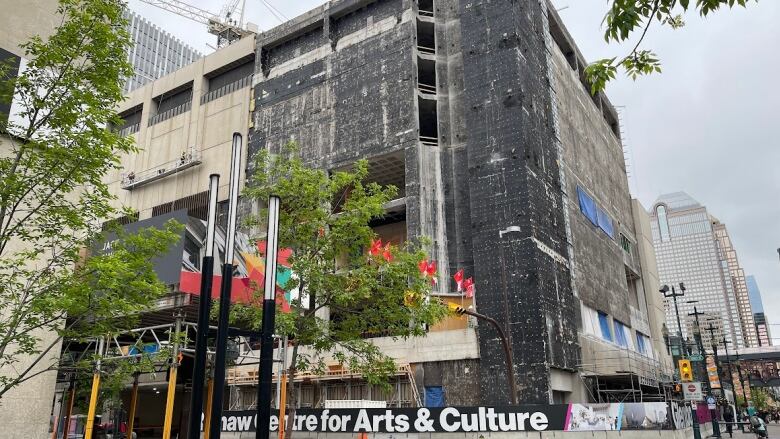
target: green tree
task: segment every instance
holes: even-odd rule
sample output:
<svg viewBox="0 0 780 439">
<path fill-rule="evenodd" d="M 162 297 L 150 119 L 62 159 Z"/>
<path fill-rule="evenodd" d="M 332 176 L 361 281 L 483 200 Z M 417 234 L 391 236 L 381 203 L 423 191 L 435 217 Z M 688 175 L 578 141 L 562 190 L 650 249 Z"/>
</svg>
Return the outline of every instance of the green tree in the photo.
<svg viewBox="0 0 780 439">
<path fill-rule="evenodd" d="M 135 235 L 118 234 L 109 249 L 87 258 L 87 250 L 101 239 L 102 223 L 121 215 L 105 182 L 107 174 L 119 166 L 118 154 L 136 151 L 131 139 L 121 137 L 109 127 L 120 124 L 115 108 L 122 98 L 122 79 L 133 73 L 125 55 L 130 42 L 122 15 L 123 3 L 118 0 L 60 0 L 59 12 L 64 19 L 47 41 L 36 36 L 23 46 L 29 64 L 17 78 L 9 78 L 8 68 L 0 69 L 0 99 L 8 101 L 12 93 L 21 106 L 19 116 L 0 127 L 0 307 L 0 398 L 12 388 L 39 374 L 57 367 L 56 348 L 63 338 L 83 339 L 118 331 L 133 320 L 124 317 L 148 309 L 165 290 L 152 270 L 151 259 L 165 251 L 176 238 L 180 225 L 170 223 L 163 229 L 144 230 Z"/>
<path fill-rule="evenodd" d="M 363 375 L 370 384 L 384 383 L 397 370 L 394 361 L 370 342 L 369 336 L 389 336 L 403 338 L 425 335 L 425 327 L 441 320 L 448 312 L 440 301 L 429 298 L 431 279 L 422 275 L 417 265 L 427 257 L 421 247 L 426 243 L 408 241 L 401 246 L 391 246 L 371 255 L 368 250 L 377 237 L 369 222 L 385 215 L 384 205 L 396 196 L 398 189 L 367 182 L 368 166 L 366 161 L 358 161 L 351 170 L 331 173 L 306 166 L 291 146 L 281 154 L 272 156 L 262 151 L 254 160 L 255 173 L 251 175 L 244 196 L 251 202 L 264 206 L 271 193 L 281 197 L 279 247 L 293 249 L 289 261 L 293 275 L 284 288 L 298 291 L 290 313 L 277 313 L 277 333 L 288 335 L 293 346 L 288 376 L 293 378 L 297 371 L 307 370 L 322 374 L 325 369 L 324 358 L 330 355 L 351 370 Z M 243 321 L 256 328 L 260 328 L 262 309 L 256 304 L 236 306 L 231 314 L 234 321 Z M 257 216 L 249 219 L 248 226 L 263 230 L 268 210 L 261 210 Z M 293 411 L 296 404 L 294 386 L 290 384 L 288 401 Z"/>
<path fill-rule="evenodd" d="M 607 42 L 625 42 L 638 33 L 639 35 L 630 52 L 626 56 L 601 59 L 594 62 L 586 68 L 585 73 L 594 94 L 604 89 L 607 83 L 615 78 L 619 68 L 623 69 L 628 76 L 635 80 L 638 76 L 661 72 L 661 61 L 653 51 L 642 48 L 642 44 L 653 23 L 677 29 L 685 25 L 683 14 L 689 11 L 696 11 L 700 16 L 705 17 L 724 8 L 745 7 L 750 0 L 610 0 L 609 10 L 603 21 L 605 29 L 604 37 Z"/>
</svg>

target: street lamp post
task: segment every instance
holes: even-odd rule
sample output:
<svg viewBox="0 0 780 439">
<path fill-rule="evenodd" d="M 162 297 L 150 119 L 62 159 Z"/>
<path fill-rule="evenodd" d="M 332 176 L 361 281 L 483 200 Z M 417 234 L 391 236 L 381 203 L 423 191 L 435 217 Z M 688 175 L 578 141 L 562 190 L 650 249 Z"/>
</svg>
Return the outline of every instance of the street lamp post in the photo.
<svg viewBox="0 0 780 439">
<path fill-rule="evenodd" d="M 689 316 L 694 316 L 695 320 L 695 326 L 694 337 L 699 349 L 700 355 L 705 356 L 706 354 L 703 344 L 701 334 L 701 329 L 699 319 L 699 315 L 706 314 L 698 312 L 697 308 L 694 304 L 694 312 L 689 314 Z M 717 411 L 713 409 L 710 409 L 711 419 L 712 417 L 713 433 L 712 437 L 720 438 L 721 436 L 718 420 Z M 704 381 L 706 384 L 707 393 L 709 397 L 713 397 L 712 389 L 706 369 L 706 362 L 705 365 Z M 699 301 L 688 301 L 688 303 L 695 303 Z"/>
<path fill-rule="evenodd" d="M 674 286 L 671 287 L 671 293 L 669 293 L 670 289 L 669 285 L 664 285 L 659 291 L 663 294 L 664 298 L 672 298 L 673 300 L 678 328 L 678 342 L 680 349 L 680 355 L 685 357 L 685 349 L 683 345 L 683 336 L 677 298 L 684 296 L 686 289 L 683 283 L 681 282 L 679 283 L 680 291 L 679 293 L 676 291 Z"/>
<path fill-rule="evenodd" d="M 483 314 L 468 310 L 455 303 L 449 303 L 448 306 L 454 313 L 461 315 L 467 315 L 472 316 L 480 320 L 484 320 L 490 323 L 497 331 L 501 340 L 503 348 L 505 353 L 507 373 L 512 405 L 517 405 L 517 391 L 515 379 L 511 348 L 508 342 L 506 334 L 500 324 L 494 319 Z"/>
<path fill-rule="evenodd" d="M 729 380 L 732 390 L 734 394 L 735 405 L 736 407 L 736 390 L 733 379 L 733 375 L 732 364 L 728 349 L 728 345 L 731 341 L 728 341 L 724 335 L 722 340 L 724 347 L 726 357 L 728 362 L 728 366 Z M 743 391 L 744 392 L 744 388 Z"/>
</svg>

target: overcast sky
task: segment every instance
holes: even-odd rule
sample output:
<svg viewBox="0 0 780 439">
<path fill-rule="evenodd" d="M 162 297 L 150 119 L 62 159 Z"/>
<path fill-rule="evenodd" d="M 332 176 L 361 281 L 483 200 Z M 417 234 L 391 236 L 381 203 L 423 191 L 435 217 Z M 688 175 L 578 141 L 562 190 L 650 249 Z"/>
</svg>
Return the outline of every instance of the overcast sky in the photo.
<svg viewBox="0 0 780 439">
<path fill-rule="evenodd" d="M 754 274 L 762 291 L 765 310 L 772 323 L 780 324 L 780 263 L 777 250 L 780 245 L 780 144 L 777 139 L 780 126 L 780 88 L 777 80 L 780 67 L 777 46 L 780 41 L 780 0 L 764 0 L 747 8 L 721 12 L 706 19 L 690 14 L 683 29 L 675 31 L 660 27 L 653 28 L 644 44 L 660 55 L 664 73 L 635 81 L 622 78 L 609 85 L 607 92 L 611 100 L 622 111 L 626 145 L 630 153 L 632 191 L 649 208 L 659 194 L 683 190 L 708 207 L 709 211 L 727 225 L 741 263 L 747 274 Z M 604 43 L 600 26 L 607 4 L 607 0 L 554 0 L 566 25 L 585 57 L 590 60 L 622 55 L 627 48 Z M 130 0 L 130 7 L 206 54 L 216 39 L 203 26 L 135 0 Z M 247 0 L 246 20 L 259 24 L 262 30 L 280 23 L 263 3 L 270 3 L 287 18 L 293 17 L 325 2 L 321 0 Z M 212 0 L 186 0 L 191 4 L 218 12 L 223 2 Z M 780 337 L 780 326 L 772 326 L 776 337 Z"/>
</svg>

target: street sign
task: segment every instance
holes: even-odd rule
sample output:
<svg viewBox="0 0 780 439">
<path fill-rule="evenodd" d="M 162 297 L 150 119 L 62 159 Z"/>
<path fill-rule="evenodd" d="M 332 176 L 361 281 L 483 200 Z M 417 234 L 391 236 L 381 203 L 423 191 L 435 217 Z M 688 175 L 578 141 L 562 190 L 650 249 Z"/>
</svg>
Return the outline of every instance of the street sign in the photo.
<svg viewBox="0 0 780 439">
<path fill-rule="evenodd" d="M 682 383 L 684 399 L 688 401 L 702 401 L 704 398 L 702 390 L 702 386 L 700 382 L 692 382 L 688 383 Z"/>
<path fill-rule="evenodd" d="M 692 361 L 703 361 L 703 356 L 699 354 L 693 354 L 689 356 L 689 359 Z"/>
<path fill-rule="evenodd" d="M 711 410 L 715 410 L 717 407 L 716 403 L 716 399 L 712 396 L 708 396 L 707 399 L 708 409 Z"/>
</svg>

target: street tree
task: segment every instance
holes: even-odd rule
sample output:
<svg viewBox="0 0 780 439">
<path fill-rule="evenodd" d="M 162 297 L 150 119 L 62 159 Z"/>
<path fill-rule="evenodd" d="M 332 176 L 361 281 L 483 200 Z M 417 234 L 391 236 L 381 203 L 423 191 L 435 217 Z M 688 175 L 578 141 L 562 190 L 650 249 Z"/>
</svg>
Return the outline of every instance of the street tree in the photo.
<svg viewBox="0 0 780 439">
<path fill-rule="evenodd" d="M 271 194 L 281 197 L 279 248 L 292 250 L 286 256 L 292 275 L 283 287 L 288 291 L 294 291 L 289 312 L 277 312 L 276 331 L 289 337 L 292 345 L 292 357 L 288 372 L 291 382 L 298 371 L 325 372 L 325 358 L 333 358 L 355 373 L 362 374 L 369 383 L 382 384 L 398 370 L 394 361 L 371 342 L 371 337 L 384 336 L 403 338 L 425 335 L 427 326 L 440 321 L 448 312 L 441 302 L 429 296 L 433 281 L 420 266 L 427 258 L 424 251 L 425 241 L 408 240 L 404 243 L 381 243 L 369 223 L 384 216 L 386 203 L 396 197 L 397 188 L 367 181 L 369 167 L 366 161 L 358 161 L 351 169 L 331 173 L 306 166 L 299 157 L 294 146 L 288 146 L 281 154 L 272 155 L 261 151 L 253 161 L 255 171 L 250 177 L 244 196 L 249 202 L 264 205 Z M 262 291 L 257 291 L 255 303 L 235 306 L 231 318 L 259 329 L 262 319 Z M 267 211 L 262 210 L 246 224 L 251 228 L 264 231 Z M 297 393 L 290 384 L 288 401 L 294 416 Z"/>
<path fill-rule="evenodd" d="M 166 290 L 153 272 L 152 261 L 174 242 L 181 225 L 169 224 L 162 229 L 148 229 L 131 236 L 118 231 L 111 241 L 97 250 L 92 247 L 102 239 L 103 224 L 122 215 L 105 182 L 107 175 L 119 166 L 118 155 L 137 151 L 131 139 L 119 136 L 111 127 L 121 123 L 115 110 L 122 97 L 122 79 L 133 74 L 125 53 L 131 42 L 122 17 L 123 3 L 118 0 L 61 0 L 58 11 L 64 19 L 47 41 L 35 36 L 22 46 L 28 60 L 26 68 L 12 79 L 7 65 L 0 70 L 0 98 L 8 103 L 13 95 L 20 111 L 0 127 L 0 400 L 10 390 L 39 374 L 58 368 L 57 349 L 63 339 L 82 340 L 115 332 L 133 322 L 132 315 L 149 308 Z"/>
<path fill-rule="evenodd" d="M 698 13 L 703 18 L 722 9 L 738 6 L 746 7 L 750 0 L 610 0 L 609 10 L 602 21 L 605 29 L 604 36 L 606 42 L 625 42 L 637 35 L 636 41 L 626 56 L 601 59 L 590 64 L 584 71 L 591 86 L 592 93 L 603 91 L 607 83 L 615 78 L 618 70 L 622 69 L 632 79 L 645 75 L 661 72 L 661 62 L 658 56 L 651 50 L 643 48 L 643 43 L 653 24 L 679 29 L 685 25 L 683 15 L 690 11 Z"/>
</svg>

